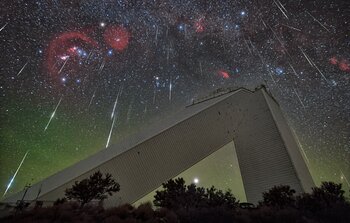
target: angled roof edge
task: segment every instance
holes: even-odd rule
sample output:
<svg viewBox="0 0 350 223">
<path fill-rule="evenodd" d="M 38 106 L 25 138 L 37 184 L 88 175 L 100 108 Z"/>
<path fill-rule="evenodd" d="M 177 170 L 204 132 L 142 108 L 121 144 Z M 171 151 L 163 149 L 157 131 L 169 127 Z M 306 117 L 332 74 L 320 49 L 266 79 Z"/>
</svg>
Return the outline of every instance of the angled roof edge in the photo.
<svg viewBox="0 0 350 223">
<path fill-rule="evenodd" d="M 215 90 L 216 91 L 210 93 L 210 95 L 200 98 L 196 99 L 192 101 L 192 104 L 187 105 L 186 108 L 202 103 L 208 101 L 222 96 L 227 94 L 243 90 L 252 93 L 254 93 L 260 90 L 264 90 L 275 102 L 279 105 L 279 104 L 268 88 L 263 84 L 262 84 L 258 86 L 253 90 L 251 90 L 249 89 L 244 87 L 234 88 L 219 88 Z"/>
<path fill-rule="evenodd" d="M 217 98 L 230 93 L 237 92 L 241 90 L 247 91 L 251 93 L 254 93 L 254 91 L 252 91 L 246 88 L 242 87 L 239 88 L 232 89 L 230 88 L 219 88 L 215 90 L 216 91 L 210 93 L 210 95 L 196 99 L 191 102 L 193 103 L 186 106 L 185 107 L 187 108 L 204 102 Z"/>
</svg>

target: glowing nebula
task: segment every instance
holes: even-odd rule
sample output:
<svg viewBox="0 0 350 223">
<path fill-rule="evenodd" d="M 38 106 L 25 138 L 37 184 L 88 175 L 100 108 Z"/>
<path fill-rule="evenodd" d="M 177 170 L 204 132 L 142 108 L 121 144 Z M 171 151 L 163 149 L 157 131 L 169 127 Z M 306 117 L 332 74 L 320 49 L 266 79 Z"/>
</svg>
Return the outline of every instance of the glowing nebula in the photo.
<svg viewBox="0 0 350 223">
<path fill-rule="evenodd" d="M 339 62 L 338 61 L 336 57 L 332 57 L 331 59 L 330 57 L 330 63 L 334 65 L 335 65 Z"/>
<path fill-rule="evenodd" d="M 228 72 L 223 70 L 219 70 L 218 72 L 219 73 L 217 74 L 223 78 L 227 79 L 231 77 L 230 76 Z"/>
<path fill-rule="evenodd" d="M 195 23 L 195 31 L 198 33 L 204 32 L 204 20 L 205 19 L 201 18 L 196 22 Z"/>
<path fill-rule="evenodd" d="M 124 28 L 120 26 L 110 26 L 112 27 L 108 27 L 104 33 L 104 38 L 106 43 L 108 44 L 114 49 L 120 52 L 121 52 L 127 48 L 129 43 L 130 37 L 130 33 Z"/>
<path fill-rule="evenodd" d="M 340 61 L 339 64 L 339 69 L 343 71 L 350 72 L 350 65 L 348 61 L 344 59 Z"/>
<path fill-rule="evenodd" d="M 86 35 L 85 33 L 75 31 L 73 32 L 68 32 L 62 33 L 52 39 L 46 51 L 46 56 L 45 67 L 51 75 L 55 75 L 59 73 L 61 65 L 58 61 L 58 59 L 66 61 L 70 58 L 78 55 L 78 46 L 86 47 L 87 46 L 97 48 L 99 44 L 94 40 Z"/>
<path fill-rule="evenodd" d="M 349 61 L 345 59 L 341 59 L 336 57 L 333 57 L 329 59 L 329 62 L 333 65 L 339 66 L 338 67 L 341 71 L 350 72 L 350 65 Z"/>
</svg>

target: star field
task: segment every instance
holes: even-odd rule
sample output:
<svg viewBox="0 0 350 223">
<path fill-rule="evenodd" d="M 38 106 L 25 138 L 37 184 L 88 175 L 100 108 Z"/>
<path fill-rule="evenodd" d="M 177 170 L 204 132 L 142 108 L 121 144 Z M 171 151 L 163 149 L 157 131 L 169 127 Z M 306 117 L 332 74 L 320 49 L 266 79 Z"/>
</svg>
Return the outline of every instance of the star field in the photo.
<svg viewBox="0 0 350 223">
<path fill-rule="evenodd" d="M 316 183 L 327 180 L 341 182 L 349 190 L 350 169 L 350 3 L 345 0 L 312 0 L 308 1 L 282 0 L 245 1 L 163 0 L 144 1 L 108 0 L 45 0 L 39 1 L 5 0 L 0 2 L 0 48 L 1 52 L 0 83 L 0 191 L 7 195 L 22 189 L 28 183 L 34 183 L 91 155 L 161 119 L 170 116 L 192 102 L 196 98 L 207 95 L 219 88 L 236 88 L 243 87 L 252 89 L 264 83 L 279 103 L 302 148 L 312 175 Z"/>
</svg>

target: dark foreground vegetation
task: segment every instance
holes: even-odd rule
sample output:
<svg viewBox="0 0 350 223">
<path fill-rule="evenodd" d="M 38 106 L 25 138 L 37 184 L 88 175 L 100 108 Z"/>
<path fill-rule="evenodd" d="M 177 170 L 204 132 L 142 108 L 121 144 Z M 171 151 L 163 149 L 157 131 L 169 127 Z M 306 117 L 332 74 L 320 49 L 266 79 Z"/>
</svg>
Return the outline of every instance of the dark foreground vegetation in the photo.
<svg viewBox="0 0 350 223">
<path fill-rule="evenodd" d="M 263 198 L 258 206 L 239 202 L 230 191 L 224 192 L 213 187 L 205 189 L 192 184 L 187 186 L 182 178 L 171 180 L 163 184 L 163 190 L 157 191 L 153 201 L 155 208 L 148 202 L 137 207 L 127 204 L 116 207 L 105 209 L 100 205 L 92 205 L 90 201 L 95 200 L 103 201 L 107 196 L 119 191 L 120 187 L 108 174 L 104 177 L 99 173 L 95 173 L 87 179 L 76 183 L 73 187 L 66 190 L 66 199 L 57 200 L 52 207 L 43 207 L 37 206 L 31 209 L 15 209 L 11 215 L 1 219 L 0 222 L 99 222 L 114 223 L 163 222 L 174 223 L 178 222 L 185 223 L 209 223 L 233 222 L 243 223 L 258 222 L 265 223 L 284 222 L 288 223 L 301 222 L 310 223 L 323 222 L 350 223 L 350 203 L 345 197 L 341 185 L 330 182 L 323 182 L 321 186 L 313 188 L 311 193 L 296 195 L 294 190 L 285 185 L 276 186 L 263 193 Z"/>
</svg>

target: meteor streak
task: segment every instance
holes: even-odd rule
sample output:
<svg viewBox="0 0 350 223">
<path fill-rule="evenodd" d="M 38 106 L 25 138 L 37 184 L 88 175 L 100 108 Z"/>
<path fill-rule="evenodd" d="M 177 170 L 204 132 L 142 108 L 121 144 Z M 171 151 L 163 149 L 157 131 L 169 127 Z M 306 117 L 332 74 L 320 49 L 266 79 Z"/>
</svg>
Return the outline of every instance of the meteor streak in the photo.
<svg viewBox="0 0 350 223">
<path fill-rule="evenodd" d="M 91 98 L 89 103 L 88 107 L 89 109 L 95 96 L 96 90 L 95 90 Z"/>
<path fill-rule="evenodd" d="M 349 188 L 350 186 L 350 184 L 348 180 L 342 171 L 340 170 L 341 174 L 341 178 L 342 182 L 344 180 L 347 184 Z"/>
<path fill-rule="evenodd" d="M 245 44 L 250 54 L 253 55 L 251 50 L 245 38 L 243 38 Z"/>
<path fill-rule="evenodd" d="M 304 56 L 307 60 L 312 67 L 313 65 L 313 64 L 310 59 L 306 54 L 303 49 L 300 48 L 300 49 Z"/>
<path fill-rule="evenodd" d="M 25 68 L 29 62 L 28 60 L 17 74 L 17 76 L 19 76 Z"/>
<path fill-rule="evenodd" d="M 173 44 L 171 40 L 167 46 L 166 52 L 167 56 L 166 54 L 167 62 L 167 64 L 169 64 L 170 54 L 171 53 L 173 52 Z"/>
<path fill-rule="evenodd" d="M 109 134 L 106 145 L 106 148 L 109 146 L 111 135 L 112 134 L 115 122 L 116 116 L 114 116 L 111 128 Z"/>
<path fill-rule="evenodd" d="M 153 100 L 153 104 L 155 104 L 156 98 L 156 88 L 154 88 Z"/>
<path fill-rule="evenodd" d="M 122 86 L 118 93 L 115 101 L 113 109 L 111 115 L 111 119 L 113 119 L 115 112 L 116 107 L 118 103 L 119 96 L 122 94 L 123 88 Z"/>
<path fill-rule="evenodd" d="M 293 71 L 293 72 L 299 79 L 299 76 L 293 66 L 288 62 L 289 65 Z"/>
<path fill-rule="evenodd" d="M 199 64 L 201 76 L 203 76 L 203 73 L 202 64 L 200 60 Z"/>
<path fill-rule="evenodd" d="M 301 32 L 301 29 L 296 28 L 285 24 L 281 24 L 284 26 L 297 31 Z"/>
<path fill-rule="evenodd" d="M 321 26 L 323 27 L 321 28 L 323 28 L 328 32 L 330 33 L 330 30 L 326 27 L 318 20 L 308 12 L 305 13 L 308 13 L 314 20 L 315 21 Z"/>
<path fill-rule="evenodd" d="M 300 142 L 298 136 L 296 134 L 294 129 L 292 128 L 291 127 L 294 136 L 297 142 L 299 147 L 301 150 L 308 164 L 309 163 L 310 163 L 308 158 L 301 143 Z"/>
<path fill-rule="evenodd" d="M 304 56 L 312 67 L 316 68 L 317 70 L 325 81 L 326 81 L 327 84 L 328 82 L 328 80 L 323 73 L 313 61 L 310 57 L 309 58 L 305 52 L 304 52 L 302 48 L 300 48 L 300 49 Z"/>
<path fill-rule="evenodd" d="M 53 118 L 54 117 L 57 110 L 61 102 L 62 98 L 63 97 L 61 97 L 57 105 L 56 106 L 54 111 L 50 117 L 50 118 L 44 130 L 44 133 L 46 131 L 50 124 Z"/>
<path fill-rule="evenodd" d="M 274 0 L 274 2 L 279 9 L 286 18 L 289 19 L 286 13 L 287 13 L 287 11 L 283 5 L 282 5 L 280 1 L 277 0 L 277 2 Z"/>
<path fill-rule="evenodd" d="M 275 37 L 279 42 L 284 49 L 286 49 L 285 46 L 285 45 L 281 39 L 280 39 L 276 33 L 269 24 L 268 26 L 269 28 Z"/>
<path fill-rule="evenodd" d="M 294 92 L 296 95 L 299 101 L 305 110 L 305 106 L 300 97 L 296 90 L 293 88 Z"/>
<path fill-rule="evenodd" d="M 8 185 L 7 186 L 7 187 L 3 195 L 3 197 L 5 196 L 12 184 L 22 165 L 24 161 L 25 160 L 27 155 L 29 151 L 29 149 L 25 154 L 20 163 L 16 171 L 12 177 Z"/>
<path fill-rule="evenodd" d="M 0 28 L 0 33 L 8 24 L 7 22 L 5 25 Z"/>
<path fill-rule="evenodd" d="M 67 57 L 67 58 L 59 71 L 58 74 L 60 74 L 65 66 L 69 59 L 69 57 Z"/>
<path fill-rule="evenodd" d="M 169 91 L 169 100 L 171 103 L 172 97 L 172 80 L 170 77 Z"/>
<path fill-rule="evenodd" d="M 103 60 L 99 69 L 99 72 L 97 73 L 101 73 L 105 65 L 105 60 Z"/>
<path fill-rule="evenodd" d="M 159 33 L 158 26 L 156 26 L 155 38 L 155 42 L 157 45 L 158 39 L 158 35 Z"/>
<path fill-rule="evenodd" d="M 129 123 L 130 117 L 131 119 L 131 114 L 133 103 L 133 101 L 132 101 L 129 106 L 126 119 L 126 123 Z"/>
</svg>

